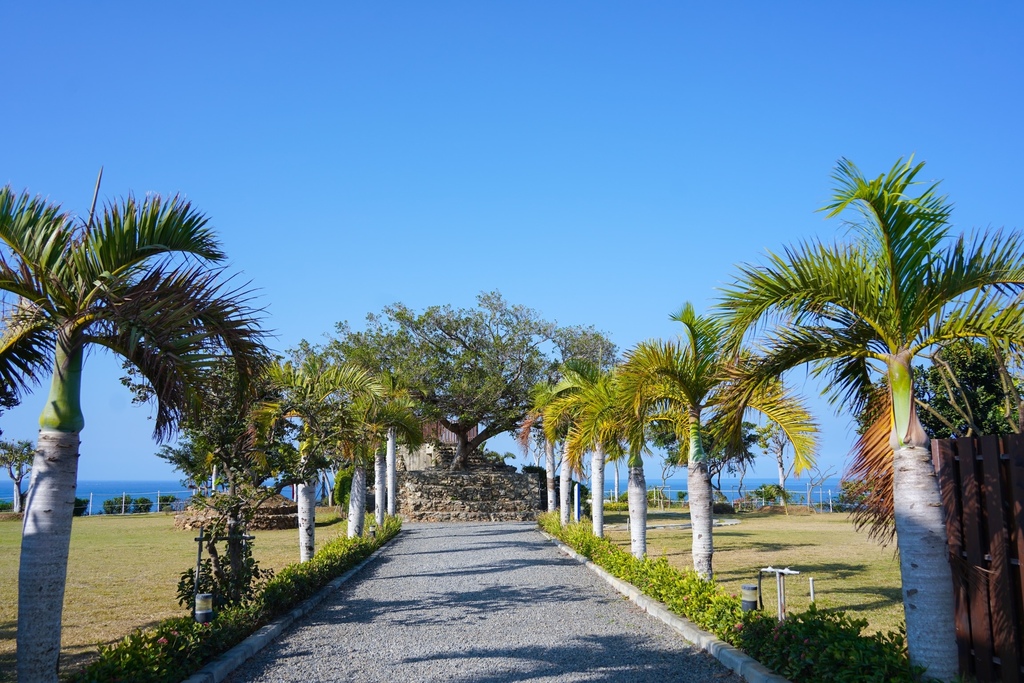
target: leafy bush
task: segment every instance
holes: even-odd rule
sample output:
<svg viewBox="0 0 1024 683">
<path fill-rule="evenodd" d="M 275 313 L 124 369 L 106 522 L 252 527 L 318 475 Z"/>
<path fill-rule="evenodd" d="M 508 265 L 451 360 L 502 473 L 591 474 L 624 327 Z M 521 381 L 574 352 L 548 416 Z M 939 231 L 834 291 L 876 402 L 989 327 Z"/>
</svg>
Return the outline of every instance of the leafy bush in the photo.
<svg viewBox="0 0 1024 683">
<path fill-rule="evenodd" d="M 175 495 L 159 495 L 159 506 L 158 511 L 163 512 L 168 512 L 173 511 L 173 504 L 179 501 Z"/>
<path fill-rule="evenodd" d="M 214 570 L 212 561 L 207 557 L 200 562 L 199 583 L 197 590 L 195 578 L 195 568 L 191 567 L 180 574 L 176 595 L 180 606 L 194 608 L 194 596 L 198 593 L 209 593 L 213 595 L 214 610 L 237 604 L 247 604 L 253 601 L 273 576 L 273 570 L 260 568 L 258 563 L 252 554 L 252 541 L 241 543 L 241 562 L 237 571 L 232 568 L 231 563 L 224 563 L 219 576 Z"/>
<path fill-rule="evenodd" d="M 87 514 L 89 506 L 89 499 L 85 498 L 76 498 L 74 503 L 73 514 L 75 516 L 84 516 Z"/>
<path fill-rule="evenodd" d="M 840 488 L 837 499 L 837 508 L 843 511 L 847 511 L 855 509 L 866 500 L 869 492 L 869 484 L 861 480 L 844 480 L 840 482 Z"/>
<path fill-rule="evenodd" d="M 9 512 L 13 510 L 13 502 L 4 501 L 0 501 L 0 512 Z"/>
<path fill-rule="evenodd" d="M 750 612 L 745 620 L 739 645 L 757 660 L 793 681 L 848 683 L 880 683 L 918 680 L 922 672 L 911 667 L 907 658 L 905 636 L 902 632 L 876 633 L 871 636 L 860 633 L 868 622 L 851 618 L 841 611 L 819 610 L 813 603 L 806 612 L 792 615 L 782 622 L 763 612 Z"/>
<path fill-rule="evenodd" d="M 335 477 L 333 498 L 336 504 L 343 513 L 347 512 L 351 488 L 353 473 L 353 467 L 347 467 L 338 470 Z"/>
<path fill-rule="evenodd" d="M 396 535 L 402 527 L 398 517 L 388 517 L 377 530 L 375 538 L 337 538 L 324 545 L 310 561 L 285 568 L 268 582 L 263 592 L 247 603 L 221 609 L 212 622 L 200 624 L 187 617 L 167 619 L 151 629 L 136 631 L 114 645 L 101 647 L 98 660 L 68 678 L 68 683 L 95 683 L 101 681 L 145 681 L 155 683 L 175 683 L 188 677 L 208 662 L 233 647 L 270 620 L 286 612 L 353 566 Z"/>
<path fill-rule="evenodd" d="M 755 611 L 743 614 L 739 598 L 727 594 L 714 582 L 703 579 L 692 570 L 680 570 L 669 565 L 667 559 L 636 558 L 606 539 L 598 539 L 585 524 L 572 524 L 562 528 L 558 515 L 549 513 L 539 516 L 540 527 L 619 579 L 629 582 L 647 595 L 665 604 L 669 610 L 686 618 L 725 641 L 742 648 L 761 663 L 793 681 L 839 683 L 909 682 L 919 680 L 921 672 L 911 668 L 906 652 L 905 636 L 901 633 L 861 635 L 867 621 L 849 618 L 843 611 L 821 611 L 813 605 L 807 612 L 791 615 L 781 624 L 774 616 Z"/>
<path fill-rule="evenodd" d="M 104 514 L 115 514 L 130 513 L 131 511 L 132 497 L 118 497 L 116 498 L 111 498 L 103 501 L 102 508 Z"/>
<path fill-rule="evenodd" d="M 713 514 L 735 514 L 735 509 L 733 505 L 727 502 L 714 502 L 712 506 Z"/>
<path fill-rule="evenodd" d="M 139 497 L 137 498 L 131 499 L 131 512 L 137 514 L 151 513 L 154 504 L 152 500 L 146 497 Z"/>
</svg>

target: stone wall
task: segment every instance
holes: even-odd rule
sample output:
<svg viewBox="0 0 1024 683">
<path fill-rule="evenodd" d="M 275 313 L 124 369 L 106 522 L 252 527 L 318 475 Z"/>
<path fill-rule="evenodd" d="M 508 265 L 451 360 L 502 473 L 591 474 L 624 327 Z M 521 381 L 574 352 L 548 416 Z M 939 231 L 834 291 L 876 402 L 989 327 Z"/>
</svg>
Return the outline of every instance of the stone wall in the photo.
<svg viewBox="0 0 1024 683">
<path fill-rule="evenodd" d="M 474 471 L 452 472 L 444 470 L 426 470 L 398 473 L 397 513 L 409 522 L 492 521 L 534 521 L 544 504 L 539 476 L 532 474 L 491 471 Z"/>
</svg>

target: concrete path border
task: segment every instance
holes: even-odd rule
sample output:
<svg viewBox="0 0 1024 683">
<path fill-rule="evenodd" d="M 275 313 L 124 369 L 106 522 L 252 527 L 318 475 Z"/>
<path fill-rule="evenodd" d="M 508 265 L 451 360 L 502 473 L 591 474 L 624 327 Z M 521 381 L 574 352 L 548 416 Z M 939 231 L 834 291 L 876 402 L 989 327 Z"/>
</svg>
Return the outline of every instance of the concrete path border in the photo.
<svg viewBox="0 0 1024 683">
<path fill-rule="evenodd" d="M 332 592 L 351 579 L 367 565 L 373 561 L 401 535 L 401 531 L 361 562 L 324 586 L 316 593 L 285 614 L 276 618 L 256 631 L 240 643 L 210 662 L 181 683 L 221 683 L 236 669 L 248 659 L 269 644 L 298 619 L 315 609 Z"/>
<path fill-rule="evenodd" d="M 721 640 L 712 634 L 701 629 L 688 620 L 673 613 L 662 603 L 655 600 L 644 594 L 634 586 L 619 579 L 543 530 L 538 528 L 538 532 L 552 542 L 565 554 L 584 565 L 590 570 L 653 617 L 661 621 L 675 630 L 685 639 L 718 659 L 723 665 L 751 683 L 791 683 L 788 679 L 775 673 L 739 649 Z"/>
</svg>

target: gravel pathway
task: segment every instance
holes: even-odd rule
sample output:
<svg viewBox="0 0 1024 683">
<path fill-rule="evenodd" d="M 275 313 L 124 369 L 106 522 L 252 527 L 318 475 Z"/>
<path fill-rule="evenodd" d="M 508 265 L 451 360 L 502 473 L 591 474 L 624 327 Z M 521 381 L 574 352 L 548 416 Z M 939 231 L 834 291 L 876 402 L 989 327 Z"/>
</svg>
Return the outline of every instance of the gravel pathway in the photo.
<svg viewBox="0 0 1024 683">
<path fill-rule="evenodd" d="M 508 681 L 673 681 L 735 683 L 741 681 L 712 657 L 693 648 L 669 627 L 651 618 L 578 563 L 564 556 L 530 524 L 409 524 L 379 558 L 302 620 L 237 670 L 229 679 L 230 683 L 294 681 L 386 681 L 390 683 L 429 681 L 503 682 Z"/>
</svg>

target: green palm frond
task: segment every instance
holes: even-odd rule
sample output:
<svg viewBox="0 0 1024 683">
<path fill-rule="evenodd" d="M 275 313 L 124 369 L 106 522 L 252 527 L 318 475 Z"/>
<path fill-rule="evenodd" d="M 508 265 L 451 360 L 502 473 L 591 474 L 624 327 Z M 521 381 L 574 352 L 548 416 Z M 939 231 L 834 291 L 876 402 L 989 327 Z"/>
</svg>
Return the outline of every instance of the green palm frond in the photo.
<svg viewBox="0 0 1024 683">
<path fill-rule="evenodd" d="M 210 262 L 219 262 L 225 257 L 212 231 L 208 226 L 208 218 L 193 208 L 190 203 L 177 196 L 165 200 L 158 196 L 147 196 L 141 202 L 130 194 L 122 204 L 107 204 L 96 227 L 83 230 L 80 247 L 74 250 L 75 271 L 82 276 L 96 280 L 118 276 L 157 255 L 171 253 L 195 256 Z"/>
</svg>

